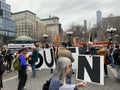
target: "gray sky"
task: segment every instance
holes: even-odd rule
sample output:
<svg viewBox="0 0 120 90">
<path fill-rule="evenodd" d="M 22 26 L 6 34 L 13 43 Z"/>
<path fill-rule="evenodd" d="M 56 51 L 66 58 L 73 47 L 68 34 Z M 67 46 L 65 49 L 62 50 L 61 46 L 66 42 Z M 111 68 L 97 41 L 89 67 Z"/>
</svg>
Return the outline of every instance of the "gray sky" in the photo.
<svg viewBox="0 0 120 90">
<path fill-rule="evenodd" d="M 60 18 L 60 22 L 62 25 L 64 30 L 68 28 L 68 26 L 72 23 L 78 24 L 82 24 L 84 23 L 83 20 L 87 20 L 89 24 L 90 21 L 92 26 L 94 24 L 96 23 L 96 12 L 97 10 L 101 10 L 102 12 L 102 17 L 106 17 L 110 14 L 112 13 L 115 17 L 116 16 L 120 15 L 120 8 L 119 10 L 120 4 L 120 0 L 6 0 L 9 5 L 10 3 L 11 7 L 11 11 L 13 12 L 17 12 L 25 10 L 29 10 L 37 14 L 38 17 L 42 19 L 44 18 L 48 18 L 50 16 L 48 15 L 55 16 L 56 16 Z"/>
</svg>

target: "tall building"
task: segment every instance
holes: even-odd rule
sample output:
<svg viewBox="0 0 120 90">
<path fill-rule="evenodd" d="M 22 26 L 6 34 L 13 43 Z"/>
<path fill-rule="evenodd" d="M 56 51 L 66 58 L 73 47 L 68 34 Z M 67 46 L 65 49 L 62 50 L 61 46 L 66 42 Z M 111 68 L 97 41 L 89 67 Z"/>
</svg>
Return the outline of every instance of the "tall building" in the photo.
<svg viewBox="0 0 120 90">
<path fill-rule="evenodd" d="M 87 31 L 87 20 L 84 20 L 84 31 Z"/>
<path fill-rule="evenodd" d="M 107 28 L 117 28 L 117 30 L 116 33 L 119 34 L 117 32 L 119 32 L 120 26 L 120 16 L 116 16 L 110 15 L 107 17 L 102 19 L 103 26 L 102 24 L 102 26 L 104 30 L 107 30 Z"/>
<path fill-rule="evenodd" d="M 46 30 L 46 24 L 43 23 L 39 17 L 36 17 L 36 38 L 38 41 L 42 41 L 43 37 L 43 35 L 47 33 Z"/>
<path fill-rule="evenodd" d="M 45 25 L 46 23 L 47 31 L 46 29 L 48 36 L 51 36 L 48 38 L 51 38 L 51 42 L 54 42 L 54 39 L 56 35 L 59 35 L 62 30 L 61 28 L 61 24 L 59 22 L 59 18 L 57 17 L 53 17 L 49 16 L 51 17 L 45 19 L 41 19 L 41 20 Z"/>
<path fill-rule="evenodd" d="M 12 13 L 12 20 L 14 20 L 16 24 L 16 37 L 23 36 L 27 36 L 31 37 L 35 39 L 36 37 L 36 14 L 35 14 L 32 12 L 28 10 L 23 11 L 14 13 Z"/>
<path fill-rule="evenodd" d="M 102 14 L 100 10 L 99 10 L 96 12 L 97 16 L 97 27 L 100 28 L 101 28 L 102 20 Z"/>
<path fill-rule="evenodd" d="M 16 31 L 15 30 L 16 26 L 14 21 L 11 20 L 11 6 L 7 4 L 5 0 L 0 0 L 0 31 L 1 39 L 3 39 L 3 41 L 10 40 L 8 39 L 14 38 Z"/>
</svg>

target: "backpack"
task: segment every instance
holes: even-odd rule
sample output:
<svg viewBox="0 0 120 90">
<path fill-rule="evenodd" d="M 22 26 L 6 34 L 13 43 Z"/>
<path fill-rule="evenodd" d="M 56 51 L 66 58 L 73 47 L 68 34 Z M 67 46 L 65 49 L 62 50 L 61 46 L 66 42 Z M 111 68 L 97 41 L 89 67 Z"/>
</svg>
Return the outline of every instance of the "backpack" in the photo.
<svg viewBox="0 0 120 90">
<path fill-rule="evenodd" d="M 21 69 L 21 66 L 19 61 L 19 57 L 16 57 L 13 63 L 13 66 L 14 70 L 18 70 Z"/>
<path fill-rule="evenodd" d="M 111 64 L 113 60 L 112 61 L 112 56 L 110 55 L 108 56 L 107 57 L 107 64 Z"/>
<path fill-rule="evenodd" d="M 50 83 L 52 79 L 51 77 L 50 79 L 46 81 L 43 85 L 42 90 L 49 90 Z"/>
</svg>

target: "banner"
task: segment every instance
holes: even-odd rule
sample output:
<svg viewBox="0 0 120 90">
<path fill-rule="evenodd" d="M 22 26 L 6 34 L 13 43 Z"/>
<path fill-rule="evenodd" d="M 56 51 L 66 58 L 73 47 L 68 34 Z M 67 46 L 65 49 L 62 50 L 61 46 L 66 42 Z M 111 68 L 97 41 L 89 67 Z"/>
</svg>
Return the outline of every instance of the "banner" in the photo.
<svg viewBox="0 0 120 90">
<path fill-rule="evenodd" d="M 35 63 L 36 67 L 36 68 L 45 69 L 55 68 L 55 62 L 54 53 L 52 48 L 48 48 L 50 49 L 42 49 L 39 51 L 39 55 L 38 62 Z M 33 53 L 31 52 L 28 53 L 29 55 Z"/>
<path fill-rule="evenodd" d="M 79 52 L 79 48 L 77 47 L 68 47 L 70 48 L 66 48 L 70 50 L 72 54 L 75 61 L 72 64 L 72 68 L 75 69 L 76 69 L 76 76 L 77 80 L 82 80 L 93 83 L 101 85 L 104 85 L 104 60 L 103 56 L 95 55 L 80 55 Z M 49 49 L 40 49 L 39 51 L 39 55 L 38 62 L 34 63 L 36 64 L 36 68 L 45 69 L 55 68 L 55 57 L 54 52 L 52 48 L 47 48 Z M 27 53 L 30 55 L 32 52 Z"/>
<path fill-rule="evenodd" d="M 92 55 L 79 55 L 78 57 L 77 72 L 76 77 L 78 80 L 82 80 L 93 83 L 97 84 L 104 85 L 104 60 L 103 56 L 95 55 L 90 56 Z"/>
<path fill-rule="evenodd" d="M 11 51 L 16 52 L 22 48 L 29 48 L 27 49 L 34 47 L 34 44 L 8 44 L 8 47 Z"/>
</svg>

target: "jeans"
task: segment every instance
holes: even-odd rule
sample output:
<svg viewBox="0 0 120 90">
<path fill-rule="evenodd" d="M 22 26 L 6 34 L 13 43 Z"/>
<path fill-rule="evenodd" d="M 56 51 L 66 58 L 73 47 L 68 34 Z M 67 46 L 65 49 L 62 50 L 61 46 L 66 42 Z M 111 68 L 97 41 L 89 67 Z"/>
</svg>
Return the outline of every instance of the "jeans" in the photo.
<svg viewBox="0 0 120 90">
<path fill-rule="evenodd" d="M 34 62 L 31 66 L 32 68 L 32 72 L 34 78 L 36 75 L 36 70 L 35 63 Z"/>
<path fill-rule="evenodd" d="M 8 61 L 7 59 L 7 70 L 10 71 L 11 71 L 12 62 L 13 61 L 9 59 Z"/>
<path fill-rule="evenodd" d="M 115 65 L 115 68 L 117 77 L 116 78 L 120 79 L 120 65 Z"/>
<path fill-rule="evenodd" d="M 107 65 L 105 63 L 104 65 L 104 71 L 105 75 L 108 75 Z"/>
<path fill-rule="evenodd" d="M 25 86 L 27 80 L 27 76 L 26 67 L 21 67 L 21 69 L 19 71 L 19 76 L 20 74 L 19 79 L 18 90 L 23 90 L 23 89 Z"/>
</svg>

